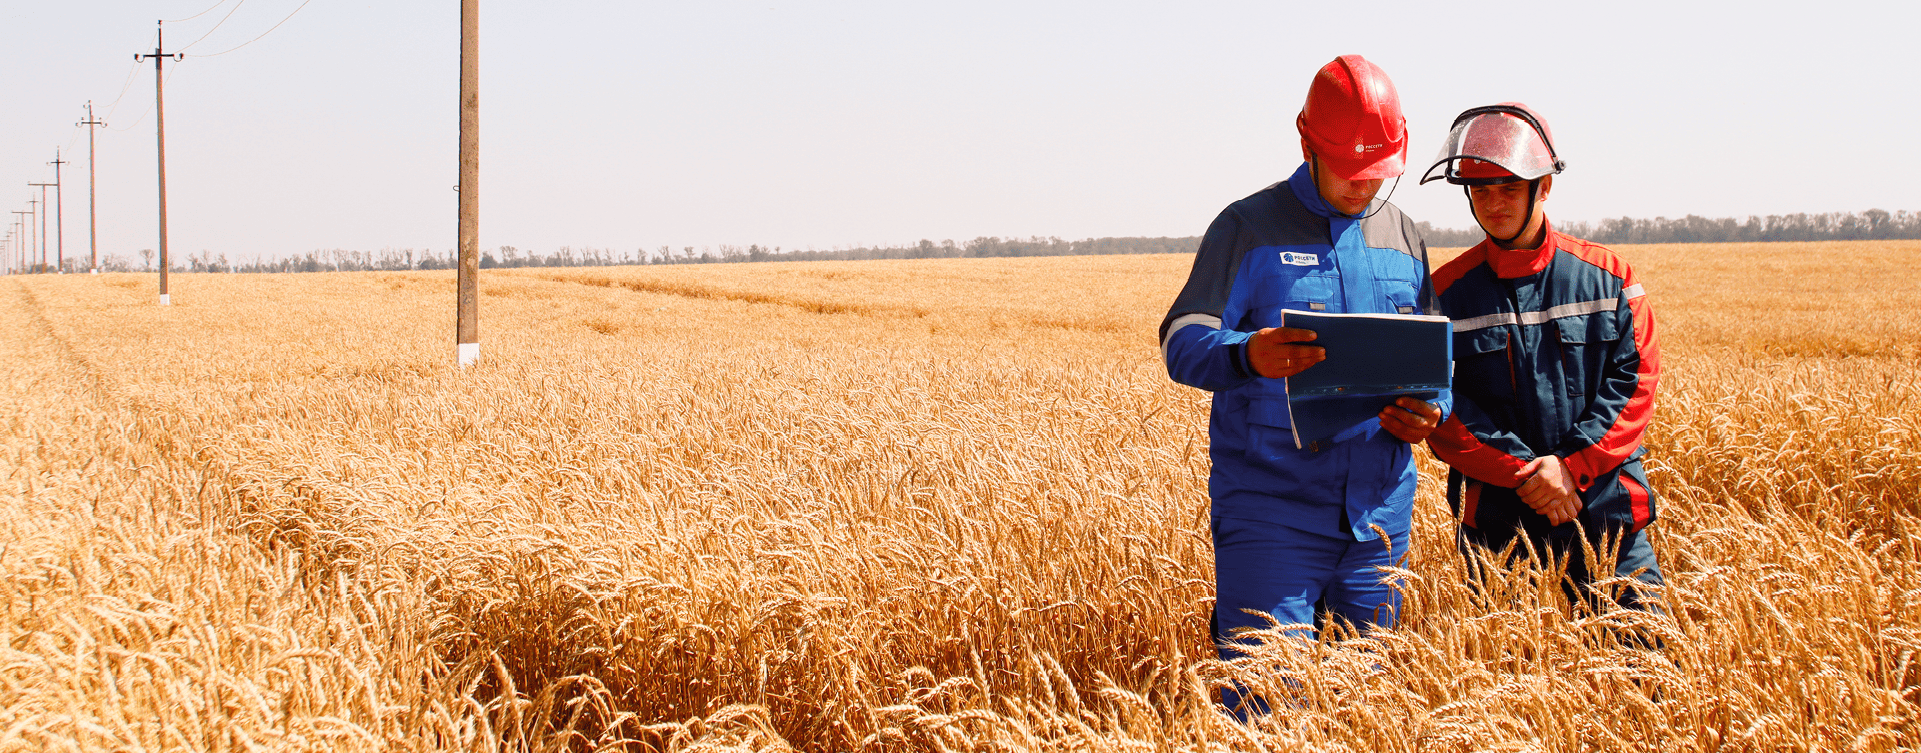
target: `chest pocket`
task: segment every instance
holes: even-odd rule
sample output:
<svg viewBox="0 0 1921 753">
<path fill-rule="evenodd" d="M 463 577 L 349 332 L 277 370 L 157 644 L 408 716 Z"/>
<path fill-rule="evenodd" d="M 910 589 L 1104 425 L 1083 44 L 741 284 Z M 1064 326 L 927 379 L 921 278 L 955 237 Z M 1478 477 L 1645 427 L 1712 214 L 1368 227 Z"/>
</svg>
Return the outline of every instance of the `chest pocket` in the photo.
<svg viewBox="0 0 1921 753">
<path fill-rule="evenodd" d="M 1386 309 L 1384 313 L 1411 314 L 1422 314 L 1427 313 L 1419 307 L 1419 287 L 1417 282 L 1392 279 L 1380 279 L 1375 284 L 1375 289 Z"/>
<path fill-rule="evenodd" d="M 1454 387 L 1487 408 L 1510 403 L 1515 393 L 1513 366 L 1508 354 L 1509 332 L 1505 326 L 1496 326 L 1455 333 L 1453 346 L 1456 360 Z"/>
<path fill-rule="evenodd" d="M 1305 311 L 1339 311 L 1340 277 L 1331 269 L 1294 267 L 1275 265 L 1279 268 L 1270 270 L 1257 282 L 1250 312 L 1253 328 L 1281 327 L 1281 309 L 1291 309 Z"/>
<path fill-rule="evenodd" d="M 1426 312 L 1420 309 L 1419 295 L 1423 278 L 1419 264 L 1412 256 L 1396 251 L 1369 248 L 1369 257 L 1376 261 L 1374 289 L 1386 306 L 1384 313 L 1421 314 Z"/>
<path fill-rule="evenodd" d="M 1555 320 L 1554 330 L 1558 337 L 1562 358 L 1563 389 L 1569 397 L 1580 397 L 1591 393 L 1603 378 L 1606 363 L 1615 350 L 1622 335 L 1613 311 L 1589 315 L 1568 317 Z"/>
</svg>

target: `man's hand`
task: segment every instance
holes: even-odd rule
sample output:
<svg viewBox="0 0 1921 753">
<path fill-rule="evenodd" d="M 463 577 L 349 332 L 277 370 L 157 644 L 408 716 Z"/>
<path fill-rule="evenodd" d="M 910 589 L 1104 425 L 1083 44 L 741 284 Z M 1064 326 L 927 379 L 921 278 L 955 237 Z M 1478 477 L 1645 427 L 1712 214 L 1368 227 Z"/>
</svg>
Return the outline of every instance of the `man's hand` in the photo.
<svg viewBox="0 0 1921 753">
<path fill-rule="evenodd" d="M 1537 512 L 1548 517 L 1551 524 L 1558 525 L 1574 520 L 1583 504 L 1564 464 L 1560 458 L 1550 455 L 1531 460 L 1519 471 L 1524 480 L 1516 490 L 1522 500 Z"/>
<path fill-rule="evenodd" d="M 1292 376 L 1325 359 L 1325 349 L 1317 346 L 1294 344 L 1315 339 L 1316 334 L 1309 330 L 1294 328 L 1265 328 L 1256 332 L 1247 342 L 1247 354 L 1249 363 L 1260 376 L 1271 378 L 1283 378 Z"/>
<path fill-rule="evenodd" d="M 1395 404 L 1382 408 L 1379 417 L 1383 428 L 1401 441 L 1411 444 L 1418 444 L 1437 428 L 1441 420 L 1441 410 L 1439 406 L 1410 397 L 1403 396 L 1396 399 Z"/>
</svg>

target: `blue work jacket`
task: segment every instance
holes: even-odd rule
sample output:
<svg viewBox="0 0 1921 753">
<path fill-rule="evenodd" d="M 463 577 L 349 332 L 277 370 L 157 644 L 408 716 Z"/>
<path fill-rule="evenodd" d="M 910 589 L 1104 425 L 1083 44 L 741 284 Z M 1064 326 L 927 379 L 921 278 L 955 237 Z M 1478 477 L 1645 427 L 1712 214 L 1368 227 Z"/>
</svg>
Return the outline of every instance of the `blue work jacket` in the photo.
<svg viewBox="0 0 1921 753">
<path fill-rule="evenodd" d="M 1377 201 L 1366 216 L 1341 215 L 1321 198 L 1305 163 L 1290 178 L 1228 206 L 1211 225 L 1198 250 L 1189 278 L 1160 327 L 1164 360 L 1174 381 L 1214 393 L 1210 421 L 1210 491 L 1215 516 L 1280 522 L 1294 528 L 1326 534 L 1340 530 L 1343 517 L 1356 540 L 1379 540 L 1375 527 L 1390 535 L 1408 532 L 1417 477 L 1410 448 L 1371 420 L 1360 429 L 1297 450 L 1288 415 L 1284 380 L 1259 377 L 1247 364 L 1245 349 L 1252 332 L 1279 325 L 1282 308 L 1333 313 L 1440 313 L 1429 278 L 1425 244 L 1414 224 L 1393 205 Z M 1452 398 L 1445 391 L 1436 402 L 1447 412 Z"/>
</svg>

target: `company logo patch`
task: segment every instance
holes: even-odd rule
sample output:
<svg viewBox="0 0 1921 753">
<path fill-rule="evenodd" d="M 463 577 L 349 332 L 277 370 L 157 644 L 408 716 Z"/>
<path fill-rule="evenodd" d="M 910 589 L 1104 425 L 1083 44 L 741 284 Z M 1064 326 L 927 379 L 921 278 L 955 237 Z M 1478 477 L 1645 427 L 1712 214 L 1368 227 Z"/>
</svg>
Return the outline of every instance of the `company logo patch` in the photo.
<svg viewBox="0 0 1921 753">
<path fill-rule="evenodd" d="M 1398 313 L 1403 314 L 1411 314 L 1415 312 L 1414 306 L 1398 306 Z"/>
<path fill-rule="evenodd" d="M 1381 148 L 1384 144 L 1366 145 L 1356 143 L 1354 146 L 1354 150 L 1357 154 Z"/>
<path fill-rule="evenodd" d="M 1282 263 L 1290 265 L 1301 266 L 1319 266 L 1318 254 L 1312 254 L 1293 252 L 1281 252 L 1280 257 Z"/>
</svg>

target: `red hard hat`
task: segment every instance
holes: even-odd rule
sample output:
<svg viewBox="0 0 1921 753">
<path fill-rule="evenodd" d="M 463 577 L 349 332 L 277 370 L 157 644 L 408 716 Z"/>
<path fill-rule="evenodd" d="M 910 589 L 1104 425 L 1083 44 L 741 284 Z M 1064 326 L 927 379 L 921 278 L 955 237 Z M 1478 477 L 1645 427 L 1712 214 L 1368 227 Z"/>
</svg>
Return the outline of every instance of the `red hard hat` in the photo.
<svg viewBox="0 0 1921 753">
<path fill-rule="evenodd" d="M 1405 168 L 1407 126 L 1394 85 L 1384 71 L 1359 55 L 1342 55 L 1321 68 L 1313 80 L 1304 106 L 1297 120 L 1297 129 L 1309 148 L 1335 175 L 1348 180 L 1384 179 L 1400 175 Z"/>
<path fill-rule="evenodd" d="M 1487 185 L 1535 179 L 1563 171 L 1565 164 L 1554 150 L 1551 131 L 1545 120 L 1522 103 L 1507 102 L 1492 106 L 1472 108 L 1457 116 L 1436 160 L 1423 177 L 1421 183 L 1444 178 L 1451 183 L 1466 185 Z"/>
</svg>

